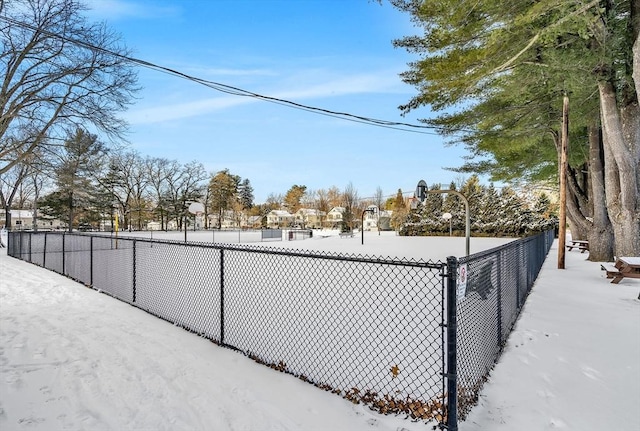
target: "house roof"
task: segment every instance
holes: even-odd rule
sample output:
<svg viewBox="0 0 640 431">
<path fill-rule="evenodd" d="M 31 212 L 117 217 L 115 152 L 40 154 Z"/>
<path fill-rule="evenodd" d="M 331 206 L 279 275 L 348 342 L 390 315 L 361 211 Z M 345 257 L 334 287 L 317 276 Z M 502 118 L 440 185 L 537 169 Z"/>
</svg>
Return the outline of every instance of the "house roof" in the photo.
<svg viewBox="0 0 640 431">
<path fill-rule="evenodd" d="M 331 213 L 335 212 L 344 213 L 345 209 L 344 207 L 338 206 L 333 208 L 329 211 Z"/>
<path fill-rule="evenodd" d="M 272 215 L 284 217 L 290 216 L 289 217 L 293 216 L 287 211 L 283 210 L 271 210 L 268 215 Z"/>
<path fill-rule="evenodd" d="M 317 209 L 304 208 L 300 208 L 296 213 L 296 214 L 301 213 L 299 214 L 310 215 L 315 215 L 317 216 L 326 215 L 326 213 Z"/>
<path fill-rule="evenodd" d="M 33 218 L 33 211 L 31 210 L 18 210 L 12 209 L 8 211 L 10 211 L 10 215 L 12 219 L 21 218 Z M 4 208 L 0 210 L 0 217 L 4 219 L 5 217 L 5 210 Z"/>
</svg>

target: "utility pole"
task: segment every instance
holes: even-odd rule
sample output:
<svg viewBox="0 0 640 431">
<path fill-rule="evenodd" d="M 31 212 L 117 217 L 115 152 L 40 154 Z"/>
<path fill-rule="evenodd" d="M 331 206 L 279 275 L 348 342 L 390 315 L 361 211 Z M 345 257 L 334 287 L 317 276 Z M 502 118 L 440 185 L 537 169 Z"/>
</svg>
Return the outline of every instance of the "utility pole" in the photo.
<svg viewBox="0 0 640 431">
<path fill-rule="evenodd" d="M 559 162 L 559 193 L 560 205 L 559 209 L 558 252 L 558 269 L 565 269 L 566 233 L 566 182 L 567 160 L 568 147 L 569 99 L 566 93 L 563 98 L 562 122 Z"/>
</svg>

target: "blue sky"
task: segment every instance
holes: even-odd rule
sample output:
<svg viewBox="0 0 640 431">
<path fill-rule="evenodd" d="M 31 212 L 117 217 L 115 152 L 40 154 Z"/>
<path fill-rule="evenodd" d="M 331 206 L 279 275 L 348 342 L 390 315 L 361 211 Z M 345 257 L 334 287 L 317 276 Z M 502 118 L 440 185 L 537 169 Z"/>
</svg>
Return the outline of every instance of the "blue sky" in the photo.
<svg viewBox="0 0 640 431">
<path fill-rule="evenodd" d="M 205 79 L 306 105 L 373 118 L 417 124 L 417 119 L 433 115 L 425 107 L 403 118 L 397 108 L 416 94 L 416 89 L 402 82 L 398 75 L 416 57 L 391 45 L 393 40 L 417 32 L 407 16 L 385 3 L 354 0 L 89 0 L 89 19 L 106 21 L 110 28 L 121 34 L 134 57 Z M 463 164 L 464 148 L 445 146 L 442 138 L 434 134 L 420 134 L 345 121 L 250 98 L 228 95 L 189 81 L 148 69 L 139 69 L 139 83 L 143 88 L 136 103 L 123 115 L 131 125 L 130 146 L 142 154 L 178 160 L 183 163 L 198 160 L 211 173 L 227 168 L 234 174 L 252 181 L 256 203 L 264 202 L 270 193 L 283 194 L 294 184 L 305 185 L 310 191 L 335 186 L 342 189 L 351 182 L 361 197 L 373 196 L 379 186 L 385 195 L 413 191 L 419 179 L 447 184 L 461 175 L 442 168 Z"/>
</svg>

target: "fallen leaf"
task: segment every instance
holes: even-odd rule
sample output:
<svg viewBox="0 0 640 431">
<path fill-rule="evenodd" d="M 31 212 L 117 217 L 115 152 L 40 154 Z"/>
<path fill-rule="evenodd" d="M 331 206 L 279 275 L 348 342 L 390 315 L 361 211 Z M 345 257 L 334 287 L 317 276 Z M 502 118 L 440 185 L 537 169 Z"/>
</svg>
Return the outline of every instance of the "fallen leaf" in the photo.
<svg viewBox="0 0 640 431">
<path fill-rule="evenodd" d="M 392 375 L 393 375 L 393 378 L 397 377 L 400 371 L 399 367 L 397 365 L 393 365 L 390 370 Z"/>
</svg>

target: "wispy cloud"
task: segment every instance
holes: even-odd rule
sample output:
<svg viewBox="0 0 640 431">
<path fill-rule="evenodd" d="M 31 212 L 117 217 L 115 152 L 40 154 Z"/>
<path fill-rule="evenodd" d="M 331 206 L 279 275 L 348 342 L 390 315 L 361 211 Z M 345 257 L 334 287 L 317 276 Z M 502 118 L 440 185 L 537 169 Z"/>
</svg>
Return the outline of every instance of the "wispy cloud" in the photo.
<svg viewBox="0 0 640 431">
<path fill-rule="evenodd" d="M 99 20 L 107 19 L 112 20 L 131 18 L 151 19 L 154 18 L 179 15 L 181 10 L 175 6 L 160 6 L 152 2 L 147 2 L 143 4 L 133 2 L 125 0 L 97 0 L 88 3 L 89 9 L 87 13 L 91 18 Z"/>
<path fill-rule="evenodd" d="M 277 74 L 273 71 L 268 69 L 252 69 L 230 68 L 217 68 L 195 67 L 187 67 L 181 70 L 190 75 L 214 80 L 217 78 L 233 76 L 231 77 L 246 76 L 274 76 Z"/>
<path fill-rule="evenodd" d="M 304 84 L 298 83 L 295 88 L 282 84 L 279 89 L 269 92 L 258 92 L 262 95 L 295 102 L 302 103 L 311 99 L 322 99 L 359 94 L 366 94 L 399 92 L 399 80 L 395 74 L 388 71 L 380 73 L 360 74 L 342 77 L 316 84 Z M 196 100 L 191 102 L 173 103 L 147 108 L 131 110 L 126 117 L 131 124 L 147 124 L 158 123 L 194 117 L 236 106 L 259 102 L 263 103 L 259 99 L 240 96 L 224 96 Z M 288 87 L 284 91 L 282 87 Z"/>
<path fill-rule="evenodd" d="M 318 84 L 306 84 L 293 90 L 281 91 L 274 94 L 272 96 L 284 99 L 299 99 L 320 98 L 335 97 L 353 94 L 374 93 L 382 93 L 391 91 L 393 87 L 397 86 L 398 81 L 397 77 L 386 72 L 381 73 L 359 74 L 337 78 L 330 81 Z"/>
<path fill-rule="evenodd" d="M 224 97 L 203 99 L 194 102 L 176 103 L 130 111 L 125 117 L 130 124 L 148 124 L 159 123 L 194 117 L 235 106 L 255 102 L 255 99 L 244 97 L 239 97 L 228 96 Z"/>
</svg>

